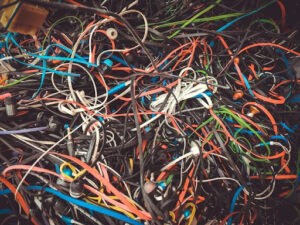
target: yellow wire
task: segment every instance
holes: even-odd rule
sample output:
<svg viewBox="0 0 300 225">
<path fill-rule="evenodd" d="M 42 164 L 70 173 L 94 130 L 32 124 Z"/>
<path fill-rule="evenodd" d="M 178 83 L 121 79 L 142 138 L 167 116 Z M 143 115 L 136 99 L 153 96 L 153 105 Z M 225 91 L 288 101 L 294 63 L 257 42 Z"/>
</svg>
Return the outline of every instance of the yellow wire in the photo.
<svg viewBox="0 0 300 225">
<path fill-rule="evenodd" d="M 76 179 L 86 172 L 86 170 L 85 169 L 77 173 L 75 167 L 71 164 L 67 162 L 60 164 L 60 171 L 63 176 L 72 180 L 74 180 Z M 106 207 L 108 206 L 102 203 L 101 202 L 102 198 L 98 196 L 98 197 L 87 196 L 87 198 L 84 198 L 85 201 L 89 203 Z M 128 212 L 125 210 L 115 206 L 109 206 L 109 208 L 110 208 L 123 213 L 133 219 L 137 219 L 136 218 L 132 213 Z M 63 170 L 65 167 L 69 167 L 72 172 L 72 173 L 74 176 L 74 178 L 69 176 L 65 174 Z M 115 200 L 119 200 L 120 199 L 116 196 L 107 196 L 110 198 Z M 131 199 L 127 198 L 133 206 L 137 209 L 136 205 L 134 203 Z M 100 182 L 101 187 L 100 192 L 104 192 L 103 186 Z M 133 161 L 132 163 L 132 171 L 133 169 Z M 96 201 L 98 202 L 93 202 Z"/>
<path fill-rule="evenodd" d="M 176 222 L 176 217 L 174 212 L 173 211 L 169 211 L 169 215 L 171 216 L 173 224 L 174 223 Z"/>
<path fill-rule="evenodd" d="M 60 172 L 62 175 L 63 176 L 69 179 L 73 180 L 73 178 L 65 174 L 63 170 L 64 168 L 64 167 L 68 166 L 71 170 L 73 174 L 77 174 L 76 173 L 75 167 L 71 164 L 67 162 L 65 162 L 61 164 L 60 167 Z"/>
<path fill-rule="evenodd" d="M 129 158 L 130 168 L 131 166 L 131 172 L 133 172 L 133 159 L 131 158 Z"/>
<path fill-rule="evenodd" d="M 99 204 L 95 203 L 95 202 L 88 199 L 83 199 L 87 202 L 91 204 L 103 206 L 101 207 L 107 207 L 119 212 L 126 214 L 127 216 L 133 219 L 136 219 L 136 217 L 131 213 L 125 210 L 115 206 L 112 206 L 101 203 Z M 95 198 L 93 197 L 87 197 L 90 198 Z"/>
<path fill-rule="evenodd" d="M 79 177 L 83 175 L 86 171 L 85 169 L 81 171 L 77 174 L 76 175 L 74 178 L 75 180 Z"/>
<path fill-rule="evenodd" d="M 185 209 L 189 207 L 192 207 L 192 211 L 189 217 L 189 220 L 184 224 L 187 225 L 191 225 L 192 222 L 195 216 L 196 210 L 196 206 L 192 203 L 189 203 L 185 204 L 184 210 Z"/>
</svg>

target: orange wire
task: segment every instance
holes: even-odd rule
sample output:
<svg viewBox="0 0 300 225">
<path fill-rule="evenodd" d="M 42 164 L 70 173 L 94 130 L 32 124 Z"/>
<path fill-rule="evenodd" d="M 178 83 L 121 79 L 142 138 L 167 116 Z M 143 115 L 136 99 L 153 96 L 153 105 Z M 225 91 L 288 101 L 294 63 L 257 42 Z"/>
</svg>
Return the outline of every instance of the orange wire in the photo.
<svg viewBox="0 0 300 225">
<path fill-rule="evenodd" d="M 297 179 L 297 175 L 278 175 L 275 177 L 276 181 L 277 180 L 294 179 Z M 264 177 L 256 176 L 250 176 L 250 179 L 257 179 L 261 178 L 269 180 L 274 179 L 274 178 L 273 176 Z"/>
<path fill-rule="evenodd" d="M 274 99 L 267 97 L 266 97 L 252 90 L 253 95 L 261 100 L 271 103 L 276 104 L 284 104 L 285 100 L 286 99 L 282 96 L 276 96 L 274 97 L 278 99 Z M 268 45 L 278 47 L 296 54 L 300 55 L 300 53 L 293 51 L 279 45 L 271 43 L 258 43 L 249 46 L 239 51 L 238 55 L 250 48 L 257 46 L 261 46 Z M 246 87 L 244 79 L 242 73 L 238 64 L 239 64 L 239 58 L 235 58 L 234 60 L 234 64 L 237 72 L 240 78 L 241 83 L 242 81 L 242 85 L 246 90 Z M 233 59 L 233 54 L 231 50 L 229 48 L 227 44 L 224 39 L 220 36 L 218 36 L 218 37 L 223 45 L 227 50 L 232 59 Z"/>
<path fill-rule="evenodd" d="M 178 198 L 178 201 L 175 208 L 179 206 L 182 201 L 183 203 L 184 196 L 185 196 L 188 189 L 188 188 L 190 181 L 190 176 L 191 178 L 194 171 L 195 167 L 194 165 L 193 167 L 190 171 L 188 177 L 186 179 L 183 189 Z"/>
<path fill-rule="evenodd" d="M 221 221 L 219 225 L 224 225 L 229 218 L 234 215 L 239 213 L 239 211 L 235 211 L 237 212 L 233 212 L 229 214 Z"/>
<path fill-rule="evenodd" d="M 292 192 L 293 192 L 293 189 L 289 190 L 288 190 L 279 194 L 279 197 L 284 197 L 288 195 Z M 300 186 L 298 186 L 296 190 L 300 190 Z"/>
<path fill-rule="evenodd" d="M 227 136 L 229 136 L 231 140 L 232 141 L 237 144 L 251 154 L 257 157 L 257 158 L 266 159 L 274 159 L 282 157 L 284 157 L 285 153 L 284 151 L 280 153 L 276 154 L 272 156 L 264 156 L 258 155 L 250 150 L 246 147 L 240 143 L 234 138 L 232 136 L 228 130 L 227 129 L 225 125 L 219 118 L 217 115 L 216 116 L 211 108 L 210 111 L 211 114 L 221 126 L 224 130 Z"/>
<path fill-rule="evenodd" d="M 85 184 L 84 186 L 85 188 L 101 198 L 102 198 L 108 202 L 120 208 L 122 208 L 131 212 L 132 212 L 127 206 L 113 199 L 98 191 L 92 187 Z M 38 167 L 33 167 L 32 170 L 33 171 L 41 173 L 45 173 L 50 174 L 65 180 L 65 181 L 69 182 L 73 181 L 72 180 L 57 173 L 50 170 Z M 29 165 L 14 165 L 6 168 L 2 173 L 4 176 L 8 176 L 10 171 L 13 170 L 29 170 L 31 166 Z M 149 213 L 143 211 L 143 213 L 147 216 L 151 217 Z"/>
<path fill-rule="evenodd" d="M 247 103 L 243 105 L 242 109 L 242 113 L 244 114 L 244 110 L 246 106 L 251 105 L 255 106 L 262 110 L 267 116 L 271 122 L 273 126 L 273 128 L 275 135 L 278 135 L 278 128 L 276 122 L 274 118 L 271 114 L 266 108 L 259 104 L 255 102 L 247 102 Z"/>
<path fill-rule="evenodd" d="M 256 209 L 254 207 L 254 215 L 250 222 L 252 224 L 253 224 L 257 217 L 257 213 L 258 214 Z"/>
<path fill-rule="evenodd" d="M 86 5 L 84 5 L 73 0 L 65 0 L 68 2 L 78 6 L 84 7 Z M 110 17 L 104 14 L 97 13 L 97 15 L 98 15 L 104 18 L 109 19 Z M 116 20 L 112 20 L 115 22 L 121 24 L 119 25 L 123 25 L 123 24 Z"/>
<path fill-rule="evenodd" d="M 284 5 L 281 1 L 277 1 L 277 3 L 279 6 L 280 7 L 282 16 L 281 17 L 281 24 L 284 30 L 286 29 L 286 10 Z"/>
<path fill-rule="evenodd" d="M 240 50 L 238 54 L 240 54 L 245 51 L 251 48 L 262 46 L 271 46 L 275 47 L 280 48 L 286 51 L 294 54 L 298 56 L 300 56 L 300 53 L 289 49 L 277 44 L 273 43 L 255 43 L 257 44 L 253 44 L 246 47 Z"/>
<path fill-rule="evenodd" d="M 70 160 L 74 162 L 83 168 L 92 175 L 98 180 L 108 189 L 117 196 L 120 200 L 122 202 L 135 214 L 139 217 L 145 220 L 150 220 L 151 218 L 147 213 L 137 210 L 124 196 L 124 195 L 102 176 L 93 168 L 88 165 L 80 160 L 74 157 L 58 153 L 57 154 L 56 152 L 52 154 L 58 155 L 62 157 Z"/>
<path fill-rule="evenodd" d="M 16 198 L 16 199 L 24 211 L 27 216 L 30 216 L 30 210 L 25 200 L 22 195 L 18 192 L 17 191 Z M 9 181 L 4 178 L 0 176 L 0 182 L 2 182 L 7 188 L 11 190 L 14 195 L 16 193 L 16 189 Z M 31 218 L 32 223 L 36 225 L 38 225 L 38 222 L 33 218 Z"/>
</svg>

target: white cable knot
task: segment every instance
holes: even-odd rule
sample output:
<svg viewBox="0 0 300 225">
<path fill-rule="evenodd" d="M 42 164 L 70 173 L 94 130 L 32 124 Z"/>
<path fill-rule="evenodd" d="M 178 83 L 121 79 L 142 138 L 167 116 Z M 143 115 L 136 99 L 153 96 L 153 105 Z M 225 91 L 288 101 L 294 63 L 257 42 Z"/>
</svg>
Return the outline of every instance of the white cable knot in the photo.
<svg viewBox="0 0 300 225">
<path fill-rule="evenodd" d="M 202 77 L 198 79 L 199 83 L 192 81 L 186 81 L 179 78 L 177 86 L 173 89 L 171 94 L 164 93 L 158 96 L 155 101 L 150 104 L 150 109 L 157 112 L 165 101 L 167 96 L 170 95 L 163 108 L 161 111 L 166 112 L 172 114 L 176 112 L 176 107 L 181 101 L 189 99 L 194 98 L 207 109 L 213 108 L 213 104 L 211 99 L 208 95 L 210 93 L 204 93 L 209 90 L 207 83 L 217 82 L 214 78 L 208 77 Z M 187 70 L 191 70 L 194 74 L 194 79 L 196 80 L 196 73 L 193 69 L 189 67 L 183 70 L 182 70 L 179 76 L 182 76 Z M 213 94 L 217 90 L 215 86 L 211 91 Z"/>
</svg>

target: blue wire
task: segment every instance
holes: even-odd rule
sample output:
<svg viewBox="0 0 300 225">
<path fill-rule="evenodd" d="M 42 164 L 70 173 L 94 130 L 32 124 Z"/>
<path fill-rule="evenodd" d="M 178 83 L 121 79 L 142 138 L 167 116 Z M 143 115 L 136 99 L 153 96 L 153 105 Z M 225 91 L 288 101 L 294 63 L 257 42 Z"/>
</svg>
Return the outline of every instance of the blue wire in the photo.
<svg viewBox="0 0 300 225">
<path fill-rule="evenodd" d="M 230 123 L 234 123 L 234 120 L 231 119 L 227 117 L 224 119 L 230 122 Z"/>
<path fill-rule="evenodd" d="M 121 214 L 111 210 L 98 206 L 79 200 L 68 196 L 57 191 L 53 189 L 47 187 L 43 188 L 42 186 L 28 186 L 27 189 L 30 190 L 42 190 L 57 196 L 58 197 L 66 201 L 71 203 L 82 207 L 88 209 L 92 209 L 90 210 L 95 211 L 101 214 L 104 214 L 122 221 L 135 225 L 143 225 L 143 224 L 135 220 L 125 216 Z"/>
<path fill-rule="evenodd" d="M 105 214 L 106 215 L 125 222 L 135 225 L 143 225 L 143 223 L 141 223 L 135 220 L 125 216 L 121 214 L 111 210 L 98 206 L 79 200 L 66 195 L 58 191 L 51 188 L 39 186 L 27 186 L 26 189 L 29 190 L 42 190 L 57 196 L 58 197 L 68 202 L 87 209 L 90 210 L 97 212 L 101 214 Z M 11 189 L 6 189 L 4 190 L 0 190 L 0 196 L 3 195 L 11 193 Z"/>
<path fill-rule="evenodd" d="M 0 215 L 8 214 L 12 214 L 13 213 L 12 210 L 8 209 L 0 209 Z"/>
<path fill-rule="evenodd" d="M 261 7 L 251 12 L 241 16 L 231 21 L 223 26 L 216 31 L 219 32 L 220 32 L 226 29 L 230 26 L 234 24 L 236 22 L 244 18 L 256 13 L 260 11 L 271 4 L 272 4 L 277 1 L 279 0 L 274 0 Z"/>
<path fill-rule="evenodd" d="M 249 83 L 247 79 L 243 73 L 241 72 L 243 79 L 248 90 L 252 97 L 255 97 L 252 91 Z M 235 69 L 237 72 L 236 66 Z"/>
<path fill-rule="evenodd" d="M 33 57 L 42 59 L 43 60 L 57 60 L 64 61 L 75 62 L 85 64 L 89 66 L 92 66 L 97 67 L 97 65 L 92 63 L 90 63 L 82 58 L 81 56 L 80 59 L 75 58 L 61 57 L 57 57 L 49 56 L 47 55 L 52 46 L 57 46 L 61 48 L 62 47 L 61 45 L 53 44 L 48 47 L 45 52 L 45 55 L 37 55 L 29 52 L 22 48 L 16 41 L 13 37 L 13 35 L 11 35 L 9 36 L 12 41 L 20 50 Z M 63 49 L 67 51 L 71 54 L 73 52 L 66 49 L 68 48 L 63 47 Z"/>
<path fill-rule="evenodd" d="M 288 61 L 287 57 L 285 55 L 282 50 L 277 48 L 275 51 L 281 54 L 283 60 L 288 70 L 288 72 L 292 81 L 293 78 L 293 72 L 289 62 Z"/>
<path fill-rule="evenodd" d="M 134 68 L 136 68 L 136 67 L 130 64 L 130 65 L 127 64 L 126 61 L 125 61 L 122 59 L 114 55 L 111 55 L 110 58 L 122 64 L 122 65 Z"/>
<path fill-rule="evenodd" d="M 253 136 L 254 133 L 250 130 L 242 128 L 243 129 L 237 128 L 235 128 L 236 132 L 238 130 L 240 130 L 239 133 L 244 134 L 248 134 L 252 136 Z M 264 134 L 260 131 L 255 131 L 259 134 Z"/>
<path fill-rule="evenodd" d="M 108 91 L 108 95 L 111 95 L 116 93 L 126 87 L 126 83 L 122 83 L 112 88 Z"/>
<path fill-rule="evenodd" d="M 294 189 L 293 194 L 295 193 L 297 188 L 300 183 L 300 172 L 299 172 L 296 180 Z"/>
<path fill-rule="evenodd" d="M 269 138 L 272 140 L 280 139 L 286 142 L 287 144 L 288 142 L 288 141 L 284 136 L 276 135 Z"/>
<path fill-rule="evenodd" d="M 244 187 L 242 184 L 237 190 L 234 195 L 231 203 L 230 210 L 230 214 L 234 212 L 234 210 L 235 204 L 240 193 L 244 188 Z M 230 216 L 228 220 L 228 225 L 231 225 L 232 221 L 232 216 Z"/>
<path fill-rule="evenodd" d="M 199 94 L 193 97 L 191 98 L 203 98 L 205 97 L 201 94 Z M 203 93 L 207 95 L 207 96 L 211 96 L 214 95 L 210 92 L 207 91 Z"/>
<path fill-rule="evenodd" d="M 38 94 L 42 88 L 44 81 L 46 73 L 46 71 L 50 71 L 47 67 L 47 60 L 51 59 L 52 60 L 57 60 L 73 62 L 84 64 L 90 67 L 92 66 L 97 67 L 97 65 L 92 63 L 90 63 L 83 58 L 75 54 L 76 58 L 58 57 L 47 56 L 51 48 L 52 50 L 52 46 L 56 46 L 61 48 L 71 54 L 73 52 L 67 48 L 57 44 L 53 44 L 48 47 L 45 52 L 45 56 L 38 55 L 28 52 L 21 47 L 16 41 L 11 33 L 10 32 L 7 36 L 6 44 L 10 38 L 11 40 L 20 50 L 33 57 L 41 59 L 43 62 L 43 67 L 34 66 L 29 64 L 24 63 L 19 61 L 14 58 L 16 61 L 28 66 L 41 69 L 43 71 L 42 73 L 40 85 L 38 89 L 35 93 L 31 99 L 34 99 Z M 64 75 L 72 75 L 69 73 L 59 72 Z M 58 74 L 56 70 L 52 70 L 54 71 Z M 78 77 L 79 75 L 76 74 Z M 76 75 L 75 74 L 71 74 L 74 75 Z M 8 50 L 8 45 L 7 48 Z"/>
<path fill-rule="evenodd" d="M 244 80 L 246 86 L 248 90 L 252 97 L 255 97 L 252 91 L 249 83 L 247 79 L 243 73 L 241 73 Z"/>
<path fill-rule="evenodd" d="M 234 135 L 234 134 L 231 128 L 227 122 L 223 120 L 223 122 L 226 126 L 232 136 Z"/>
<path fill-rule="evenodd" d="M 300 95 L 296 95 L 296 96 L 289 100 L 288 103 L 295 103 L 300 101 Z"/>
<path fill-rule="evenodd" d="M 5 195 L 11 193 L 11 190 L 9 189 L 3 189 L 5 190 L 0 190 L 0 196 Z"/>
<path fill-rule="evenodd" d="M 280 123 L 287 131 L 291 133 L 295 133 L 295 130 L 287 126 L 285 123 L 281 122 Z M 294 127 L 297 128 L 297 127 L 298 126 Z"/>
<path fill-rule="evenodd" d="M 49 68 L 45 68 L 38 66 L 30 64 L 25 63 L 21 61 L 20 61 L 13 57 L 13 58 L 16 62 L 20 63 L 29 67 L 35 68 L 40 70 L 44 70 L 50 72 L 60 75 L 69 76 L 73 76 L 77 77 L 81 76 L 79 74 L 69 73 L 64 72 L 55 70 Z M 9 53 L 9 50 L 8 41 L 11 35 L 11 33 L 8 33 L 6 40 L 6 48 Z"/>
<path fill-rule="evenodd" d="M 70 54 L 74 53 L 73 52 L 72 50 L 62 45 L 54 43 L 55 44 L 48 45 L 50 46 L 46 47 L 52 49 L 52 50 L 56 56 L 58 54 L 53 50 L 53 48 L 51 47 L 56 46 L 62 49 Z M 89 61 L 89 57 L 88 56 L 84 57 L 81 56 L 76 53 L 75 54 L 74 56 L 78 59 L 83 60 L 81 61 L 86 61 L 86 63 L 88 59 Z"/>
<path fill-rule="evenodd" d="M 62 174 L 60 173 L 60 169 L 59 165 L 55 163 L 55 169 L 57 174 Z"/>
<path fill-rule="evenodd" d="M 43 85 L 46 74 L 46 71 L 43 69 L 43 72 L 42 73 L 40 85 L 38 89 L 34 94 L 31 99 L 35 99 L 35 98 L 41 90 Z M 43 67 L 44 68 L 48 67 L 47 66 L 46 60 L 43 60 Z"/>
<path fill-rule="evenodd" d="M 217 30 L 217 32 L 219 32 L 223 31 L 236 22 L 244 18 L 256 13 L 260 11 L 269 5 L 274 3 L 275 2 L 279 0 L 274 0 L 261 7 L 247 14 L 241 16 L 229 22 Z M 208 44 L 212 47 L 214 46 L 214 42 L 213 40 Z"/>
</svg>

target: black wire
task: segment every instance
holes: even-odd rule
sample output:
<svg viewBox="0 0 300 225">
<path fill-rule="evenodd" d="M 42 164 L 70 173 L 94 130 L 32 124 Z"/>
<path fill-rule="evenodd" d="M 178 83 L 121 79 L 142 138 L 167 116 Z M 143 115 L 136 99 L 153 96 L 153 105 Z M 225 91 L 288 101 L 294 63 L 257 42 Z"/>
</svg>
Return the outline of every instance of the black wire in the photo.
<svg viewBox="0 0 300 225">
<path fill-rule="evenodd" d="M 158 215 L 164 218 L 164 214 L 157 208 L 147 194 L 144 189 L 144 160 L 142 143 L 142 139 L 141 130 L 137 113 L 137 108 L 135 100 L 135 94 L 134 92 L 135 88 L 135 84 L 134 86 L 135 81 L 133 78 L 131 81 L 131 100 L 133 112 L 137 131 L 138 143 L 139 154 L 140 170 L 140 183 L 142 195 L 147 209 L 151 214 L 152 218 L 157 224 L 161 224 L 161 222 L 157 220 L 155 215 L 154 212 Z"/>
<path fill-rule="evenodd" d="M 5 5 L 1 5 L 0 8 L 0 10 L 7 8 L 16 4 L 21 1 L 19 0 L 17 0 L 15 1 Z"/>
</svg>

